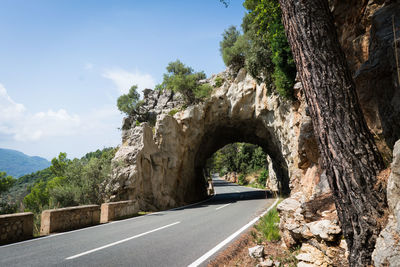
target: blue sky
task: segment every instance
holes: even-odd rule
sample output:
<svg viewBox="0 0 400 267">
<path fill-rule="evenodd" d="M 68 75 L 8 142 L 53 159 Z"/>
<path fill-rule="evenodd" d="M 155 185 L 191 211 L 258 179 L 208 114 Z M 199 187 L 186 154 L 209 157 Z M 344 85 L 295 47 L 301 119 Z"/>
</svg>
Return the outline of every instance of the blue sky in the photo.
<svg viewBox="0 0 400 267">
<path fill-rule="evenodd" d="M 60 152 L 67 152 L 68 157 L 81 157 L 87 152 L 109 146 L 117 146 L 120 142 L 120 131 L 122 116 L 116 108 L 116 98 L 128 90 L 131 85 L 138 84 L 140 89 L 151 88 L 161 81 L 165 68 L 169 62 L 179 59 L 196 70 L 203 70 L 209 75 L 223 71 L 225 67 L 219 53 L 219 44 L 222 32 L 231 25 L 240 25 L 245 10 L 240 0 L 231 0 L 227 9 L 217 0 L 156 0 L 146 1 L 132 0 L 128 1 L 104 0 L 0 0 L 0 147 L 19 150 L 29 155 L 37 155 L 50 159 Z"/>
</svg>

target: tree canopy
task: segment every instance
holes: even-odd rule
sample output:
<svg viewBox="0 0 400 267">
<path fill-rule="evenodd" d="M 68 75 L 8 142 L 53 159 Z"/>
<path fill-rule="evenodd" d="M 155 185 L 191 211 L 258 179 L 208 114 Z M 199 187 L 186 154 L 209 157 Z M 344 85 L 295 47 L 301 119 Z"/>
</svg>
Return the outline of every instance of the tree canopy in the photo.
<svg viewBox="0 0 400 267">
<path fill-rule="evenodd" d="M 203 71 L 199 72 L 195 72 L 192 68 L 183 64 L 180 60 L 173 61 L 175 62 L 170 62 L 166 68 L 167 72 L 164 74 L 162 83 L 156 86 L 156 89 L 161 90 L 169 90 L 173 92 L 178 92 L 182 94 L 186 102 L 189 104 L 203 99 L 210 95 L 212 88 L 209 84 L 201 84 L 199 81 L 207 77 Z"/>
<path fill-rule="evenodd" d="M 126 94 L 121 95 L 117 100 L 117 106 L 119 110 L 127 115 L 143 115 L 141 111 L 140 112 L 140 108 L 143 102 L 141 101 L 140 100 L 140 95 L 137 91 L 137 85 L 133 85 L 129 90 L 130 91 Z"/>
<path fill-rule="evenodd" d="M 222 35 L 223 39 L 220 43 L 220 51 L 225 64 L 230 67 L 236 72 L 243 67 L 259 82 L 265 82 L 267 86 L 276 91 L 284 98 L 289 99 L 293 97 L 293 87 L 295 79 L 296 70 L 289 45 L 286 38 L 283 25 L 281 21 L 281 13 L 278 1 L 270 0 L 263 0 L 259 1 L 251 0 L 245 0 L 244 5 L 248 12 L 243 19 L 242 26 L 243 34 L 234 26 L 229 27 Z"/>
</svg>

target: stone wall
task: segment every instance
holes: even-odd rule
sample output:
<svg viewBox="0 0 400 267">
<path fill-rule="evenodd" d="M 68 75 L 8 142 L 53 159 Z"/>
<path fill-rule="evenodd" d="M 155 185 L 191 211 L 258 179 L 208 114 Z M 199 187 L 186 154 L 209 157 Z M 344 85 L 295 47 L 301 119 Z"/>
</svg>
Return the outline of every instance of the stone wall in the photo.
<svg viewBox="0 0 400 267">
<path fill-rule="evenodd" d="M 100 223 L 104 223 L 119 219 L 128 217 L 137 214 L 139 210 L 137 202 L 129 200 L 127 201 L 121 201 L 117 202 L 103 203 L 101 206 L 101 212 Z"/>
<path fill-rule="evenodd" d="M 60 232 L 77 229 L 93 225 L 100 224 L 100 205 L 85 205 L 87 206 L 70 207 L 57 209 L 47 210 L 43 211 L 41 217 L 41 224 L 40 235 L 47 235 L 56 232 Z"/>
<path fill-rule="evenodd" d="M 29 212 L 19 213 L 14 214 L 0 215 L 0 245 L 32 238 L 33 236 L 33 213 Z"/>
</svg>

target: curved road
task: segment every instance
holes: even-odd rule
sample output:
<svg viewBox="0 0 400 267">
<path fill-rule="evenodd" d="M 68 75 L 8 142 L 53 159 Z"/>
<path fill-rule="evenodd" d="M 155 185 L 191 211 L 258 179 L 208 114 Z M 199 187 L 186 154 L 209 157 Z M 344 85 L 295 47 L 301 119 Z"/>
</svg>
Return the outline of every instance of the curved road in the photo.
<svg viewBox="0 0 400 267">
<path fill-rule="evenodd" d="M 255 218 L 268 208 L 273 203 L 275 199 L 266 199 L 266 192 L 240 186 L 218 179 L 213 180 L 214 185 L 217 195 L 202 203 L 176 209 L 161 212 L 68 232 L 48 236 L 8 245 L 0 246 L 0 266 L 144 266 L 204 266 L 214 256 L 213 252 L 224 246 L 228 238 Z"/>
</svg>

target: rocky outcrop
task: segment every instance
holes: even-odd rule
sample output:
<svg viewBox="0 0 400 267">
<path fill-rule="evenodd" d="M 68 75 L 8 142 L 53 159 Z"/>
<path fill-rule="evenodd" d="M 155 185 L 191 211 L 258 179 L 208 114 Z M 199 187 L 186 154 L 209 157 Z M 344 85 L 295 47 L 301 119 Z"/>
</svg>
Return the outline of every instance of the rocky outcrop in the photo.
<svg viewBox="0 0 400 267">
<path fill-rule="evenodd" d="M 393 16 L 398 38 L 400 35 L 400 15 L 400 5 L 398 1 L 378 0 L 364 0 L 356 1 L 330 0 L 331 8 L 334 15 L 340 41 L 354 76 L 359 100 L 369 127 L 375 136 L 380 151 L 384 153 L 387 162 L 391 162 L 391 152 L 395 141 L 400 138 L 400 87 L 397 75 L 395 58 L 392 18 Z M 397 46 L 399 51 L 400 43 L 397 39 Z"/>
<path fill-rule="evenodd" d="M 225 80 L 222 86 L 216 89 L 211 97 L 203 103 L 190 106 L 183 110 L 179 110 L 179 104 L 171 104 L 167 101 L 165 105 L 172 108 L 166 111 L 159 109 L 155 126 L 145 123 L 139 125 L 129 118 L 124 123 L 122 144 L 114 159 L 113 177 L 107 186 L 110 197 L 113 201 L 126 199 L 137 200 L 141 209 L 162 209 L 184 204 L 206 197 L 206 184 L 203 173 L 206 160 L 221 147 L 232 142 L 247 142 L 260 145 L 270 157 L 271 166 L 276 177 L 275 187 L 285 194 L 291 190 L 300 190 L 301 178 L 309 167 L 317 165 L 316 144 L 313 140 L 312 127 L 307 115 L 304 101 L 281 101 L 276 94 L 268 94 L 265 84 L 258 85 L 254 79 L 242 69 L 234 78 L 227 71 L 217 75 Z M 155 102 L 160 103 L 159 99 L 150 101 L 146 98 L 157 94 L 153 92 L 145 92 L 145 103 Z M 208 82 L 212 84 L 217 76 L 213 76 Z M 176 113 L 170 113 L 171 109 L 175 109 Z M 157 104 L 153 110 L 158 109 Z M 308 151 L 314 151 L 311 155 Z"/>
<path fill-rule="evenodd" d="M 318 149 L 311 120 L 307 113 L 307 108 L 299 82 L 295 86 L 296 101 L 282 101 L 277 95 L 269 93 L 264 84 L 259 85 L 242 69 L 235 78 L 229 70 L 202 81 L 215 85 L 217 76 L 224 80 L 223 84 L 215 90 L 211 98 L 202 103 L 184 108 L 181 96 L 170 93 L 146 90 L 144 94 L 144 107 L 150 114 L 148 118 L 130 117 L 124 120 L 121 145 L 113 162 L 113 175 L 107 186 L 109 200 L 136 200 L 140 209 L 153 210 L 169 208 L 195 201 L 205 197 L 207 184 L 203 174 L 203 167 L 207 158 L 218 149 L 231 142 L 247 142 L 260 145 L 270 157 L 269 174 L 274 176 L 274 182 L 269 185 L 281 192 L 291 192 L 291 196 L 279 205 L 281 221 L 280 226 L 284 243 L 289 247 L 301 245 L 300 266 L 317 266 L 346 265 L 345 261 L 339 263 L 333 259 L 346 258 L 346 244 L 341 238 L 340 227 L 325 173 L 320 167 Z M 391 162 L 391 153 L 395 140 L 400 139 L 400 89 L 396 74 L 392 25 L 392 14 L 397 29 L 400 25 L 399 5 L 396 1 L 372 0 L 352 1 L 330 0 L 340 41 L 355 79 L 359 99 L 367 122 L 375 137 L 381 152 L 385 153 L 387 162 Z M 381 247 L 392 247 L 386 254 L 377 248 L 374 258 L 377 265 L 396 254 L 397 240 L 393 234 L 397 226 L 396 207 L 391 203 L 392 215 L 378 242 Z M 388 192 L 388 199 L 398 199 L 397 186 L 394 182 L 392 188 Z M 152 123 L 139 123 L 147 119 Z"/>
<path fill-rule="evenodd" d="M 299 261 L 299 266 L 346 266 L 346 257 L 347 248 L 344 240 L 341 240 L 342 235 L 331 193 L 319 193 L 330 190 L 326 189 L 315 193 L 309 200 L 302 191 L 291 195 L 291 197 L 286 199 L 279 204 L 277 208 L 280 215 L 280 226 L 281 234 L 284 245 L 290 248 L 294 248 L 300 246 L 300 254 L 296 257 Z M 338 259 L 343 259 L 343 262 L 337 262 Z"/>
<path fill-rule="evenodd" d="M 388 222 L 378 238 L 376 244 L 376 248 L 372 256 L 375 266 L 391 266 L 389 267 L 399 266 L 400 260 L 400 140 L 396 142 L 393 153 L 393 161 L 391 165 L 391 173 L 388 180 L 387 193 L 387 199 L 389 207 L 389 215 Z"/>
</svg>

